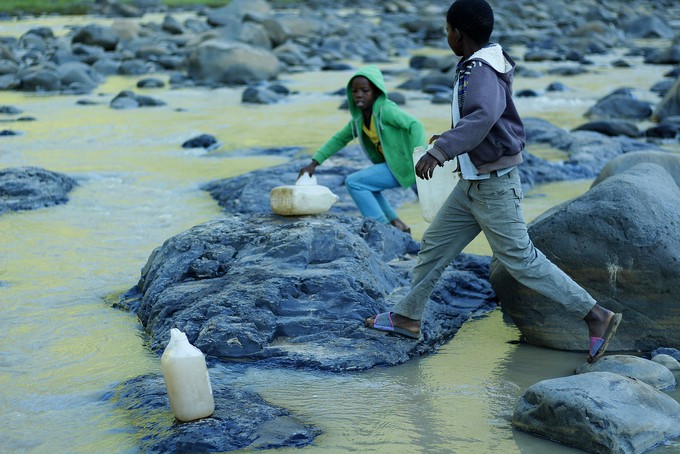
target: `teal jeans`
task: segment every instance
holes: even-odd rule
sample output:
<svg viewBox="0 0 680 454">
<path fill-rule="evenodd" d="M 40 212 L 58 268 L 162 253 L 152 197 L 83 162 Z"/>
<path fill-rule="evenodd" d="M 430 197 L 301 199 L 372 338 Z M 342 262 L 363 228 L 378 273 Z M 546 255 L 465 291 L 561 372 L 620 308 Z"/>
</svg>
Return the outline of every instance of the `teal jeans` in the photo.
<svg viewBox="0 0 680 454">
<path fill-rule="evenodd" d="M 517 281 L 565 307 L 569 312 L 582 319 L 597 303 L 587 292 L 549 260 L 533 244 L 529 237 L 521 206 L 523 197 L 518 170 L 514 169 L 509 173 L 499 178 L 493 173 L 491 178 L 486 180 L 460 180 L 423 236 L 416 266 L 413 271 L 410 291 L 392 310 L 397 313 L 415 320 L 420 320 L 432 290 L 446 268 L 479 233 L 483 232 L 491 248 L 494 257 Z"/>
<path fill-rule="evenodd" d="M 396 179 L 389 168 L 386 163 L 380 163 L 368 167 L 348 175 L 345 182 L 346 189 L 356 204 L 361 214 L 365 217 L 373 219 L 384 224 L 398 218 L 398 216 L 382 193 L 386 189 L 399 188 L 400 184 Z"/>
</svg>

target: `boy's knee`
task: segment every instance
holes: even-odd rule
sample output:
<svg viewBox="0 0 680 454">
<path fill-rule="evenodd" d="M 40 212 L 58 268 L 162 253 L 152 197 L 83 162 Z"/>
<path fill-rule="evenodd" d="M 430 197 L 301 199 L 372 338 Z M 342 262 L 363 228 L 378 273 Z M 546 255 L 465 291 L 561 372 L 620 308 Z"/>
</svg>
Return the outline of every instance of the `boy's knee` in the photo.
<svg viewBox="0 0 680 454">
<path fill-rule="evenodd" d="M 356 175 L 358 174 L 354 173 L 347 176 L 344 183 L 346 188 L 349 189 L 359 189 L 360 183 L 360 178 Z"/>
</svg>

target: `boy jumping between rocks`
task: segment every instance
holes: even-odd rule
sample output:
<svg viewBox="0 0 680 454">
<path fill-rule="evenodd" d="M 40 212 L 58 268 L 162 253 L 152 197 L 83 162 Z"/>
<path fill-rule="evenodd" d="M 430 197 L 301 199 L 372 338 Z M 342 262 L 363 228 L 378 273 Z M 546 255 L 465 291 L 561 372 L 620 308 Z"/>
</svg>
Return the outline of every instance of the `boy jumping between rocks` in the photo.
<svg viewBox="0 0 680 454">
<path fill-rule="evenodd" d="M 622 316 L 599 306 L 589 294 L 535 248 L 529 237 L 521 209 L 522 191 L 517 166 L 523 162 L 522 153 L 525 143 L 525 130 L 512 98 L 512 85 L 515 63 L 499 44 L 489 42 L 494 23 L 493 8 L 484 0 L 456 0 L 449 8 L 446 18 L 447 39 L 450 48 L 461 59 L 457 66 L 452 105 L 452 128 L 429 139 L 434 146 L 416 164 L 416 176 L 426 180 L 432 177 L 434 168 L 458 156 L 461 178 L 423 237 L 417 263 L 413 271 L 410 291 L 392 310 L 366 319 L 366 327 L 419 338 L 422 315 L 432 290 L 445 269 L 480 232 L 484 232 L 495 258 L 520 283 L 563 305 L 571 314 L 587 322 L 590 340 L 588 361 L 593 362 L 602 356 L 621 322 Z"/>
</svg>

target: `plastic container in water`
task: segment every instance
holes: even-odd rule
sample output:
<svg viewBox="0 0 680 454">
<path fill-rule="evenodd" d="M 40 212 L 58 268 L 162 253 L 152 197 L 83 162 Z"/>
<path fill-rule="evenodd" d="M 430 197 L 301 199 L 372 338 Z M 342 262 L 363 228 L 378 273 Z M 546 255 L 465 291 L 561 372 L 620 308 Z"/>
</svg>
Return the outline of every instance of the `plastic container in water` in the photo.
<svg viewBox="0 0 680 454">
<path fill-rule="evenodd" d="M 286 216 L 307 215 L 320 214 L 326 212 L 339 200 L 338 196 L 332 193 L 329 188 L 317 184 L 316 176 L 310 176 L 305 172 L 297 181 L 295 185 L 289 185 L 276 187 L 271 190 L 270 197 L 270 204 L 273 212 L 280 215 Z"/>
<path fill-rule="evenodd" d="M 457 158 L 455 159 L 446 161 L 442 167 L 435 167 L 432 178 L 426 180 L 416 177 L 416 183 L 423 217 L 428 223 L 432 221 L 442 206 L 457 183 L 459 179 L 458 175 L 456 171 Z M 413 154 L 414 169 L 418 161 L 433 145 L 431 143 L 426 150 L 422 147 L 415 147 Z"/>
<path fill-rule="evenodd" d="M 190 344 L 185 334 L 174 327 L 170 332 L 171 338 L 161 358 L 161 364 L 165 383 L 172 411 L 175 417 L 181 421 L 190 421 L 210 416 L 214 411 L 214 402 L 210 380 L 204 356 L 201 350 Z"/>
</svg>

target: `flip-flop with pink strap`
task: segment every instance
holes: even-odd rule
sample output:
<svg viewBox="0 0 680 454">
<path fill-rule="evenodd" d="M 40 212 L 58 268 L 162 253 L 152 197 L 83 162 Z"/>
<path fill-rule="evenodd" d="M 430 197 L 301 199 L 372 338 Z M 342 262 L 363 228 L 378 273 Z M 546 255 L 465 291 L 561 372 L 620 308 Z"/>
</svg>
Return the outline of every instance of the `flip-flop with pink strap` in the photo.
<svg viewBox="0 0 680 454">
<path fill-rule="evenodd" d="M 370 322 L 368 317 L 365 321 L 365 325 L 369 328 L 381 331 L 389 332 L 415 339 L 419 339 L 419 333 L 414 332 L 394 325 L 392 318 L 392 312 L 383 312 L 385 313 L 380 313 L 374 316 L 372 323 Z"/>
<path fill-rule="evenodd" d="M 590 342 L 588 362 L 593 363 L 599 359 L 605 352 L 610 341 L 616 332 L 619 325 L 622 319 L 622 314 L 616 312 L 611 318 L 603 337 L 590 337 Z"/>
</svg>

